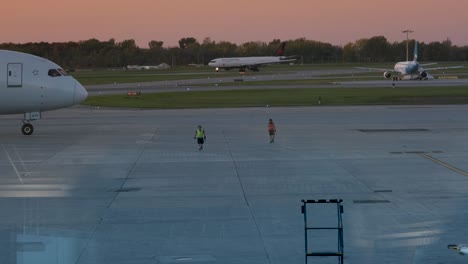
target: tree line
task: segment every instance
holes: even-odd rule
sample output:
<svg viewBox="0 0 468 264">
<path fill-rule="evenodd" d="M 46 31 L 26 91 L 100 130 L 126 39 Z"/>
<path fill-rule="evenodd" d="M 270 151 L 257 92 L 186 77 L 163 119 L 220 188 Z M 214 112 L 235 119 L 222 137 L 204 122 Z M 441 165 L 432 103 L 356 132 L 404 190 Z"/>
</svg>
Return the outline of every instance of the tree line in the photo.
<svg viewBox="0 0 468 264">
<path fill-rule="evenodd" d="M 277 38 L 269 42 L 249 42 L 238 44 L 226 41 L 215 42 L 209 38 L 204 38 L 201 42 L 192 37 L 179 39 L 179 46 L 164 47 L 164 42 L 155 40 L 149 42 L 147 48 L 140 48 L 133 39 L 116 42 L 114 38 L 107 41 L 92 39 L 76 42 L 49 43 L 45 42 L 20 44 L 8 43 L 0 44 L 0 49 L 14 50 L 32 54 L 49 59 L 68 69 L 108 67 L 124 67 L 128 65 L 157 65 L 163 62 L 173 66 L 192 64 L 206 64 L 212 59 L 222 57 L 253 56 L 273 56 L 282 41 Z M 363 62 L 367 63 L 380 62 L 393 62 L 406 60 L 406 41 L 390 43 L 384 36 L 375 36 L 375 37 L 360 39 L 342 46 L 333 45 L 328 43 L 302 38 L 287 41 L 285 55 L 297 55 L 301 57 L 300 63 L 334 63 Z M 468 46 L 454 46 L 449 39 L 442 42 L 419 43 L 419 58 L 423 61 L 468 61 Z M 410 59 L 412 59 L 414 40 L 409 41 Z"/>
</svg>

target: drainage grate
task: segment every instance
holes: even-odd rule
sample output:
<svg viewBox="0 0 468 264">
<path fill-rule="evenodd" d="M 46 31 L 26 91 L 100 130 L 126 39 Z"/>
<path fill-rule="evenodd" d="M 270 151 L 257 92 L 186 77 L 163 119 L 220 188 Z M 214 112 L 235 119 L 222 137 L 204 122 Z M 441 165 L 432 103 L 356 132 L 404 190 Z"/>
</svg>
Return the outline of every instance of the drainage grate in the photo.
<svg viewBox="0 0 468 264">
<path fill-rule="evenodd" d="M 353 200 L 353 203 L 358 204 L 371 204 L 386 203 L 390 203 L 390 201 L 388 200 Z"/>
<path fill-rule="evenodd" d="M 134 192 L 142 190 L 140 189 L 142 188 L 134 187 L 130 187 L 128 188 L 122 188 L 115 190 L 113 191 L 115 192 L 119 192 L 117 193 L 124 192 Z"/>
<path fill-rule="evenodd" d="M 427 132 L 431 130 L 425 129 L 357 129 L 358 131 L 366 133 L 373 133 L 398 132 Z"/>
<path fill-rule="evenodd" d="M 375 193 L 381 193 L 388 192 L 392 192 L 392 190 L 374 190 Z"/>
</svg>

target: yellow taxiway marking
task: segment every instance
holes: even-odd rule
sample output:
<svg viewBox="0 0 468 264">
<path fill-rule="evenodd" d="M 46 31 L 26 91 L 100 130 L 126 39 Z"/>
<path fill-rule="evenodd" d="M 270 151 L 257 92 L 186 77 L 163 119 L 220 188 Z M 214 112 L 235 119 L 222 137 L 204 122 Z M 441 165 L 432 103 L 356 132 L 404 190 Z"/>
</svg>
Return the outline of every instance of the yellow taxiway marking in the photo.
<svg viewBox="0 0 468 264">
<path fill-rule="evenodd" d="M 460 174 L 468 177 L 468 173 L 462 170 L 448 164 L 430 156 L 424 153 L 418 153 L 418 155 L 434 162 L 451 170 Z"/>
</svg>

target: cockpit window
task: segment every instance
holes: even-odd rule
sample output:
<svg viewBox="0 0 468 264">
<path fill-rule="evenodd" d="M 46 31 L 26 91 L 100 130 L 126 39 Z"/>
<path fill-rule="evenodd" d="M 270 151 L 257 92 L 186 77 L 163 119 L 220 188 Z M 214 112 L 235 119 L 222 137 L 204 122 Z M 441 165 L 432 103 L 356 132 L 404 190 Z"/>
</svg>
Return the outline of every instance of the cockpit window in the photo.
<svg viewBox="0 0 468 264">
<path fill-rule="evenodd" d="M 63 75 L 58 71 L 60 70 L 55 69 L 51 69 L 48 71 L 48 75 L 52 77 L 58 77 Z"/>
<path fill-rule="evenodd" d="M 56 69 L 64 76 L 70 76 L 70 74 L 66 71 L 63 69 Z"/>
<path fill-rule="evenodd" d="M 216 60 L 212 60 L 212 61 L 209 62 L 211 63 L 216 63 Z"/>
</svg>

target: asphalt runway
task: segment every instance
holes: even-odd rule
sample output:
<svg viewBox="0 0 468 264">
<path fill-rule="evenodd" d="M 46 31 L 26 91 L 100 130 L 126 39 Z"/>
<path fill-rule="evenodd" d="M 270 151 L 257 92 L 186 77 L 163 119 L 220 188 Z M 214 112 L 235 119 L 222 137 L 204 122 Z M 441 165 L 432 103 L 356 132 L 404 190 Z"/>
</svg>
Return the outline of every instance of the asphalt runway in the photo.
<svg viewBox="0 0 468 264">
<path fill-rule="evenodd" d="M 88 85 L 85 87 L 90 95 L 123 94 L 130 92 L 152 93 L 163 92 L 180 92 L 199 91 L 222 90 L 257 89 L 272 89 L 315 88 L 351 88 L 368 87 L 385 88 L 392 87 L 392 81 L 383 79 L 381 80 L 367 80 L 369 76 L 355 76 L 353 74 L 362 73 L 362 70 L 310 70 L 308 71 L 302 71 L 285 73 L 252 75 L 251 73 L 234 77 L 224 77 L 218 78 L 179 80 L 137 83 L 129 83 L 98 85 Z M 422 81 L 414 80 L 399 81 L 395 82 L 395 87 L 424 87 L 447 86 L 464 86 L 468 85 L 468 79 L 435 79 Z M 311 84 L 265 85 L 253 85 L 252 83 L 260 81 L 291 80 L 323 80 L 328 80 L 329 84 Z M 236 82 L 238 85 L 223 86 L 219 84 Z M 356 81 L 349 81 L 349 78 L 356 78 Z M 336 81 L 329 81 L 332 77 Z M 350 76 L 340 76 L 344 74 Z"/>
<path fill-rule="evenodd" d="M 468 220 L 468 106 L 441 106 L 306 107 L 172 110 L 134 110 L 79 107 L 44 113 L 43 119 L 35 122 L 35 134 L 25 137 L 20 133 L 21 116 L 1 116 L 0 145 L 0 209 L 3 213 L 0 219 L 0 263 L 58 263 L 89 264 L 93 263 L 138 264 L 211 263 L 304 264 L 304 224 L 300 199 L 344 199 L 344 248 L 345 264 L 368 264 L 383 263 L 416 264 L 438 263 L 465 264 L 468 258 L 446 248 L 450 244 L 467 243 Z M 315 247 L 330 247 L 335 250 L 336 233 L 310 233 Z M 193 137 L 197 124 L 203 125 L 207 134 L 205 148 L 199 152 Z M 266 129 L 270 116 L 276 122 L 278 133 L 274 144 L 270 144 Z M 334 217 L 320 212 L 309 216 L 313 222 L 332 222 Z M 311 258 L 309 263 L 336 263 L 336 258 Z"/>
</svg>

